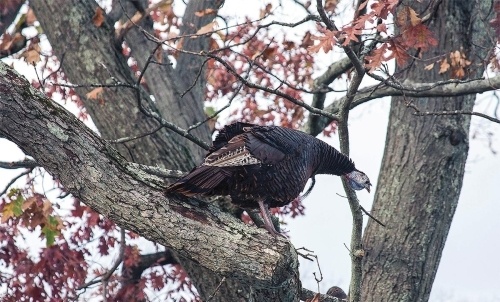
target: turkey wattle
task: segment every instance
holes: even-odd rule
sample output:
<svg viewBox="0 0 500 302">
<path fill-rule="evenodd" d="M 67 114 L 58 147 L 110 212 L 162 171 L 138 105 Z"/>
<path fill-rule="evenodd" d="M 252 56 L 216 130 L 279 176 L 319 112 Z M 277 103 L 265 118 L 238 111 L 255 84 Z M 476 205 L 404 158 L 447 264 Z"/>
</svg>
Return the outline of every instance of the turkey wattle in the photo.
<svg viewBox="0 0 500 302">
<path fill-rule="evenodd" d="M 200 166 L 194 168 L 190 173 L 167 188 L 167 193 L 178 193 L 186 196 L 201 195 L 230 195 L 232 202 L 244 209 L 252 209 L 259 208 L 267 230 L 274 235 L 279 234 L 273 226 L 268 207 L 278 207 L 286 205 L 295 199 L 303 190 L 309 178 L 317 174 L 331 174 L 346 177 L 351 188 L 355 190 L 366 189 L 369 193 L 371 184 L 366 174 L 356 169 L 354 164 L 349 158 L 321 140 L 300 131 L 276 126 L 261 126 L 238 122 L 224 127 L 217 136 L 204 161 Z"/>
</svg>

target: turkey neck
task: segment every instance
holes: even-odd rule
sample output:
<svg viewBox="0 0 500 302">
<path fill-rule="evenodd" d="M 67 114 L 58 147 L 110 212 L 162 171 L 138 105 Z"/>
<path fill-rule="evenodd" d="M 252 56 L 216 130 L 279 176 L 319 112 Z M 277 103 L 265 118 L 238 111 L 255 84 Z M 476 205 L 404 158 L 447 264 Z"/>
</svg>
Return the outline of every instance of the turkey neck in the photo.
<svg viewBox="0 0 500 302">
<path fill-rule="evenodd" d="M 334 148 L 322 141 L 319 141 L 318 145 L 319 151 L 318 149 L 319 156 L 315 158 L 319 159 L 317 166 L 316 172 L 313 174 L 331 174 L 340 176 L 351 172 L 355 170 L 355 166 L 353 162 L 346 156 Z"/>
</svg>

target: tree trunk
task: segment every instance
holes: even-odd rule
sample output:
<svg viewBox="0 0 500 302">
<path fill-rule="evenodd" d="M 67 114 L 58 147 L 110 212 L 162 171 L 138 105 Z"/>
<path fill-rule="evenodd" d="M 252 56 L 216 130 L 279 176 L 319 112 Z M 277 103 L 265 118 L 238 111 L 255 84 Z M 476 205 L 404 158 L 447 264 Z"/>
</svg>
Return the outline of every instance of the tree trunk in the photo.
<svg viewBox="0 0 500 302">
<path fill-rule="evenodd" d="M 30 2 L 57 56 L 64 59 L 61 63 L 64 71 L 70 81 L 76 84 L 88 84 L 109 83 L 111 76 L 123 83 L 134 85 L 137 80 L 131 72 L 121 51 L 120 42 L 115 40 L 115 31 L 109 18 L 99 28 L 91 22 L 98 6 L 94 1 L 65 1 L 58 0 L 44 1 L 34 0 Z M 203 64 L 203 58 L 186 54 L 180 54 L 175 70 L 168 62 L 168 57 L 164 53 L 163 58 L 165 64 L 150 64 L 144 75 L 149 93 L 154 95 L 156 102 L 153 106 L 166 120 L 185 129 L 205 119 L 203 108 L 204 90 L 206 79 L 200 69 Z M 135 92 L 131 89 L 122 87 L 104 89 L 101 102 L 86 98 L 86 94 L 94 88 L 90 87 L 81 87 L 76 90 L 102 136 L 108 139 L 131 137 L 150 132 L 158 126 L 157 122 L 141 113 L 138 108 Z M 205 150 L 169 130 L 163 129 L 152 135 L 116 146 L 122 155 L 135 162 L 148 165 L 158 165 L 172 169 L 188 171 L 200 160 Z M 251 297 L 257 295 L 248 286 L 244 286 L 230 278 L 221 283 L 222 276 L 202 266 L 186 257 L 180 257 L 174 252 L 195 285 L 200 295 L 204 299 L 215 292 L 216 288 L 219 295 L 228 301 L 237 301 L 244 297 Z M 182 34 L 191 34 L 214 18 L 215 14 L 198 17 L 194 13 L 209 8 L 217 10 L 223 1 L 198 1 L 188 2 Z M 124 37 L 141 71 L 157 44 L 147 39 L 138 27 L 133 27 Z M 137 5 L 145 5 L 147 1 L 137 2 L 121 1 L 126 13 L 117 2 L 118 15 L 124 22 L 136 13 Z M 182 49 L 195 52 L 208 48 L 208 37 L 201 37 L 196 39 L 186 39 Z M 204 124 L 191 133 L 206 141 L 211 141 L 208 126 Z M 153 32 L 152 22 L 146 17 L 140 25 L 146 31 Z"/>
<path fill-rule="evenodd" d="M 428 301 L 446 239 L 459 198 L 467 156 L 470 116 L 461 115 L 449 116 L 415 116 L 412 109 L 405 105 L 411 99 L 400 97 L 392 98 L 385 150 L 378 182 L 372 214 L 388 225 L 384 228 L 370 219 L 364 237 L 364 247 L 367 253 L 364 259 L 362 301 Z M 488 15 L 493 1 L 442 0 L 429 25 L 440 44 L 432 50 L 425 52 L 421 60 L 416 60 L 405 75 L 408 80 L 416 82 L 430 82 L 448 79 L 450 73 L 438 74 L 438 67 L 431 71 L 424 70 L 424 66 L 454 51 L 462 51 L 472 63 L 466 77 L 473 78 L 481 76 L 484 70 L 481 60 L 486 57 L 485 49 L 490 49 L 492 41 L 488 41 Z M 414 104 L 422 111 L 466 110 L 472 111 L 475 95 L 465 96 L 415 99 Z M 415 1 L 404 1 L 422 15 L 432 0 L 420 4 Z"/>
<path fill-rule="evenodd" d="M 147 173 L 136 164 L 130 163 L 109 144 L 67 111 L 33 88 L 27 81 L 5 64 L 0 62 L 0 137 L 6 138 L 15 144 L 62 183 L 71 194 L 99 213 L 112 220 L 121 227 L 128 229 L 169 248 L 191 264 L 196 264 L 206 272 L 210 272 L 207 283 L 212 284 L 212 280 L 227 278 L 230 292 L 221 291 L 226 297 L 215 291 L 206 293 L 216 295 L 215 301 L 274 301 L 293 302 L 298 301 L 301 287 L 298 271 L 298 259 L 294 248 L 288 240 L 273 237 L 265 230 L 247 225 L 213 205 L 196 199 L 164 195 L 163 180 Z"/>
<path fill-rule="evenodd" d="M 83 86 L 76 89 L 91 117 L 103 138 L 114 139 L 125 137 L 132 137 L 150 132 L 160 125 L 157 121 L 145 115 L 139 110 L 137 96 L 134 89 L 123 87 L 105 88 L 99 100 L 86 98 L 86 94 L 94 89 L 87 84 L 114 84 L 112 77 L 121 83 L 135 86 L 137 79 L 132 73 L 121 50 L 121 42 L 116 40 L 112 21 L 108 18 L 99 28 L 91 22 L 98 6 L 94 1 L 60 0 L 41 1 L 35 0 L 30 3 L 48 38 L 56 55 L 62 60 L 62 67 L 70 82 Z M 150 92 L 156 97 L 156 103 L 144 104 L 160 114 L 163 118 L 184 129 L 196 123 L 204 120 L 203 105 L 203 96 L 187 94 L 182 99 L 180 95 L 185 87 L 170 65 L 151 64 L 145 75 Z M 204 150 L 171 131 L 163 129 L 151 135 L 117 146 L 120 152 L 130 160 L 149 165 L 158 165 L 172 169 L 188 171 L 200 160 Z M 131 33 L 130 45 L 133 53 L 137 58 L 138 63 L 144 65 L 149 54 L 154 50 L 155 44 L 147 41 L 135 28 Z M 204 125 L 191 133 L 206 141 L 210 140 L 209 128 Z"/>
</svg>

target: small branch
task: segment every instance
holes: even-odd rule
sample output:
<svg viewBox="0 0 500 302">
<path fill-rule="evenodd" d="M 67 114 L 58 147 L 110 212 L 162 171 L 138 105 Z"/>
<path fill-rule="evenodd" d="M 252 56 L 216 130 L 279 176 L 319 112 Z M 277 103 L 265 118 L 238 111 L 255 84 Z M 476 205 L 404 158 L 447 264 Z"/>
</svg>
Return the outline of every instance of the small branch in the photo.
<svg viewBox="0 0 500 302">
<path fill-rule="evenodd" d="M 360 209 L 368 216 L 380 225 L 384 227 L 386 227 L 386 225 L 381 222 L 376 218 L 373 216 L 361 206 L 360 205 Z"/>
<path fill-rule="evenodd" d="M 418 83 L 407 81 L 401 83 L 387 82 L 385 78 L 371 74 L 368 74 L 372 77 L 384 81 L 386 85 L 382 85 L 381 83 L 358 90 L 350 105 L 350 110 L 369 101 L 389 96 L 404 96 L 417 98 L 426 97 L 446 97 L 467 95 L 481 93 L 498 89 L 500 88 L 500 75 L 490 78 L 482 78 L 467 80 L 458 80 L 454 79 L 432 83 Z M 345 96 L 336 100 L 324 110 L 333 114 L 338 114 L 341 105 L 348 98 Z M 315 132 L 310 132 L 311 135 L 316 135 L 333 120 L 328 118 L 319 122 Z"/>
<path fill-rule="evenodd" d="M 21 161 L 9 162 L 4 162 L 0 161 L 0 168 L 7 169 L 13 169 L 26 168 L 30 168 L 32 169 L 39 166 L 37 162 L 33 160 L 29 159 L 25 159 Z"/>
<path fill-rule="evenodd" d="M 316 2 L 317 6 L 317 10 L 319 14 L 321 19 L 326 26 L 328 30 L 333 31 L 338 31 L 337 27 L 335 25 L 331 19 L 327 16 L 323 6 L 323 1 L 321 0 L 317 0 Z"/>
<path fill-rule="evenodd" d="M 205 142 L 197 137 L 189 133 L 189 131 L 182 128 L 168 121 L 161 117 L 158 113 L 146 110 L 142 105 L 139 106 L 143 109 L 141 111 L 146 114 L 146 115 L 155 119 L 159 122 L 161 127 L 163 127 L 167 128 L 193 142 L 202 148 L 206 150 L 210 149 L 210 145 Z"/>
<path fill-rule="evenodd" d="M 97 277 L 90 281 L 78 287 L 77 290 L 85 289 L 86 288 L 92 285 L 102 282 L 104 287 L 104 291 L 106 291 L 106 284 L 109 279 L 124 259 L 125 245 L 125 231 L 122 227 L 121 232 L 121 239 L 120 244 L 119 256 L 113 265 L 111 269 L 109 269 L 106 273 L 102 275 L 98 279 Z"/>
<path fill-rule="evenodd" d="M 17 176 L 10 180 L 8 184 L 7 184 L 5 188 L 1 193 L 0 191 L 0 196 L 2 196 L 8 191 L 9 187 L 15 183 L 18 179 L 26 175 L 27 175 L 32 172 L 33 168 L 29 169 L 27 169 L 27 170 L 21 173 Z"/>
<path fill-rule="evenodd" d="M 223 111 L 230 107 L 231 104 L 235 97 L 236 97 L 243 86 L 243 82 L 242 84 L 241 82 L 237 89 L 233 92 L 233 94 L 229 99 L 227 104 L 220 109 L 215 112 L 210 116 L 208 117 L 203 121 L 195 124 L 189 127 L 187 130 L 189 132 L 197 128 L 203 124 L 216 117 Z M 248 72 L 246 77 L 245 78 L 247 80 L 250 74 L 249 72 Z"/>
<path fill-rule="evenodd" d="M 274 89 L 259 85 L 249 81 L 244 78 L 228 63 L 224 60 L 212 54 L 208 53 L 201 53 L 201 55 L 205 55 L 212 58 L 220 63 L 231 73 L 240 81 L 250 88 L 254 88 L 260 90 L 279 96 L 293 103 L 306 109 L 314 114 L 322 115 L 333 120 L 338 120 L 338 116 L 337 116 L 326 111 L 322 110 L 312 107 L 304 102 L 278 90 L 278 88 Z"/>
<path fill-rule="evenodd" d="M 477 112 L 459 110 L 451 111 L 429 112 L 430 111 L 422 112 L 415 106 L 409 104 L 408 107 L 412 107 L 415 111 L 413 114 L 417 116 L 435 116 L 456 115 L 469 115 L 478 116 L 489 120 L 496 123 L 500 123 L 500 119 L 495 118 L 485 114 Z"/>
<path fill-rule="evenodd" d="M 149 132 L 132 137 L 125 137 L 114 140 L 109 140 L 107 141 L 114 144 L 118 144 L 127 142 L 145 137 L 153 134 L 165 127 L 164 125 L 161 125 Z"/>
<path fill-rule="evenodd" d="M 208 298 L 206 301 L 208 302 L 212 299 L 213 299 L 216 294 L 219 290 L 222 285 L 226 280 L 226 277 L 223 277 L 214 291 Z"/>
<path fill-rule="evenodd" d="M 208 61 L 208 59 L 205 59 L 198 70 L 195 79 L 189 87 L 182 93 L 181 94 L 181 98 L 182 98 L 189 92 L 194 88 L 197 83 L 199 78 L 202 76 L 202 73 L 206 64 Z M 163 44 L 159 44 L 160 46 Z"/>
</svg>

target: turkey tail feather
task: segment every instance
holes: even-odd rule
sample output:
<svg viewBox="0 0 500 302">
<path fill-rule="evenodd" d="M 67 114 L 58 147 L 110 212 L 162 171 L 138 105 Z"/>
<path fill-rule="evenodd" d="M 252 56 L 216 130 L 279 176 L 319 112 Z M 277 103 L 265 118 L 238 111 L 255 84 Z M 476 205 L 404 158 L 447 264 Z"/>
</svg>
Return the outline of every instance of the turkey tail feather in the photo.
<svg viewBox="0 0 500 302">
<path fill-rule="evenodd" d="M 187 175 L 168 187 L 166 190 L 167 193 L 179 193 L 186 196 L 192 196 L 198 194 L 209 194 L 214 191 L 214 190 L 231 176 L 231 172 L 219 167 L 213 166 L 199 166 L 194 169 Z"/>
</svg>

